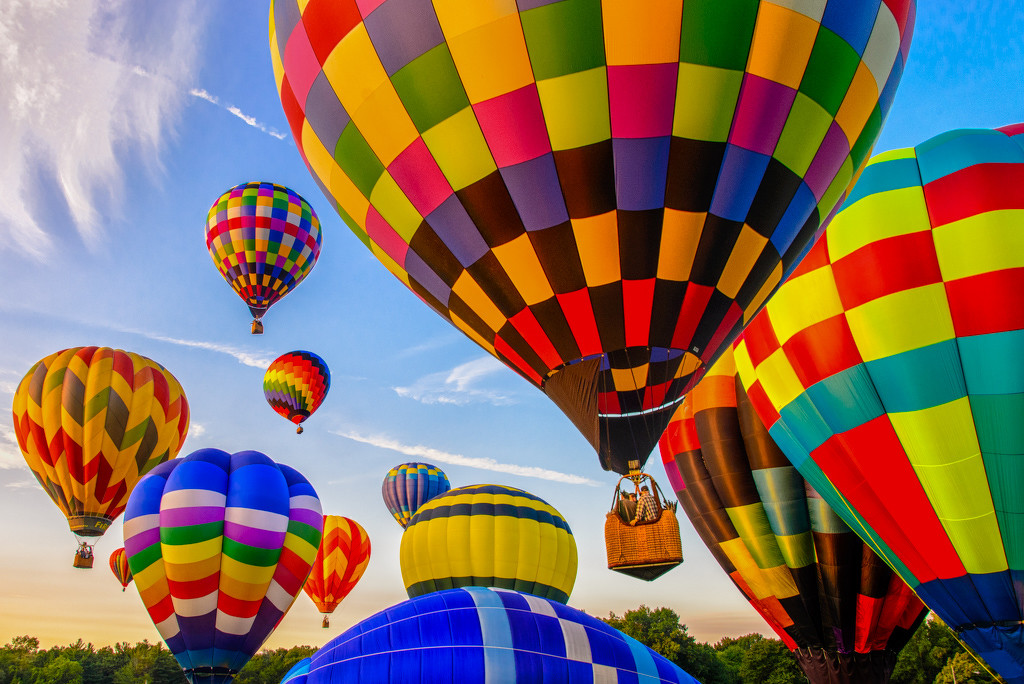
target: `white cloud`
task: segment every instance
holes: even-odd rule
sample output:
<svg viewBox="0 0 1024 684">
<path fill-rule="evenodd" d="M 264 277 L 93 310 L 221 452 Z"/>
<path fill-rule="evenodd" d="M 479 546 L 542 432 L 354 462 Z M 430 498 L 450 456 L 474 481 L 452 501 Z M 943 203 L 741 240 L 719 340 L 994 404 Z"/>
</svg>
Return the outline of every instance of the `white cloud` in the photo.
<svg viewBox="0 0 1024 684">
<path fill-rule="evenodd" d="M 27 469 L 28 467 L 21 453 L 13 427 L 8 425 L 0 425 L 0 470 L 19 469 Z"/>
<path fill-rule="evenodd" d="M 247 366 L 266 369 L 275 359 L 261 353 L 253 352 L 228 345 L 209 342 L 170 337 L 134 329 L 115 328 L 120 332 L 138 335 L 151 340 L 192 348 L 200 349 L 228 355 L 234 358 L 239 362 Z"/>
<path fill-rule="evenodd" d="M 237 117 L 250 126 L 279 140 L 284 140 L 287 136 L 273 128 L 269 127 L 243 112 L 236 106 L 222 104 L 218 98 L 203 89 L 194 88 L 190 90 L 190 94 L 195 97 L 203 100 L 221 108 Z"/>
<path fill-rule="evenodd" d="M 515 399 L 502 392 L 481 386 L 482 382 L 495 373 L 510 373 L 509 369 L 492 356 L 484 356 L 458 366 L 448 371 L 431 374 L 421 377 L 411 385 L 392 388 L 399 396 L 412 399 L 426 404 L 445 404 L 462 405 L 479 402 L 502 406 L 516 403 Z"/>
<path fill-rule="evenodd" d="M 599 482 L 577 475 L 537 467 L 500 463 L 491 458 L 471 457 L 447 452 L 421 445 L 405 445 L 389 437 L 379 435 L 367 436 L 350 431 L 339 431 L 331 433 L 351 440 L 432 462 L 463 466 L 524 477 L 554 481 L 570 484 L 579 484 L 593 486 L 602 486 Z"/>
<path fill-rule="evenodd" d="M 33 488 L 38 486 L 38 482 L 34 480 L 22 480 L 8 483 L 4 485 L 6 488 L 17 489 L 24 489 Z"/>
<path fill-rule="evenodd" d="M 129 0 L 5 0 L 0 15 L 0 125 L 4 138 L 0 167 L 0 184 L 7 189 L 0 211 L 0 244 L 14 244 L 26 254 L 40 259 L 52 242 L 36 211 L 63 201 L 78 233 L 89 248 L 96 248 L 102 239 L 103 219 L 118 211 L 124 177 L 119 156 L 127 151 L 158 170 L 157 153 L 188 100 L 180 84 L 192 80 L 198 44 L 198 2 L 134 3 Z"/>
<path fill-rule="evenodd" d="M 196 423 L 191 423 L 189 428 L 188 435 L 189 437 L 196 438 L 200 437 L 206 433 L 206 429 L 203 425 Z"/>
</svg>

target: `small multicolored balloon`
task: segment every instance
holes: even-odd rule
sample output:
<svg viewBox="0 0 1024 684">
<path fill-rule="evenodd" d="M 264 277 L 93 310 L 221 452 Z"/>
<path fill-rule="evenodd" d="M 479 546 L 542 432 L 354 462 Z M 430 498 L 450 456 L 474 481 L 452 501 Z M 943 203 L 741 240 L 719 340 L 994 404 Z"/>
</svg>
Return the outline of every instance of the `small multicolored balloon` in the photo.
<svg viewBox="0 0 1024 684">
<path fill-rule="evenodd" d="M 451 486 L 445 473 L 436 466 L 425 463 L 412 462 L 399 465 L 389 470 L 382 484 L 382 496 L 389 511 L 402 527 L 406 528 L 413 514 L 425 503 L 432 498 L 450 490 Z"/>
<path fill-rule="evenodd" d="M 576 579 L 578 560 L 576 543 L 569 525 L 559 512 L 539 497 L 521 490 L 501 485 L 481 484 L 453 489 L 428 501 L 414 514 L 402 537 L 400 548 L 401 574 L 410 598 L 446 589 L 470 586 L 499 587 L 525 592 L 563 603 L 567 602 Z"/>
<path fill-rule="evenodd" d="M 334 639 L 309 658 L 298 662 L 285 676 L 281 684 L 332 684 L 336 682 L 375 684 L 382 682 L 430 682 L 434 684 L 482 684 L 496 682 L 523 682 L 581 684 L 643 682 L 647 684 L 697 684 L 697 680 L 653 650 L 592 616 L 552 600 L 510 590 L 470 587 L 429 594 L 397 604 L 362 621 Z"/>
<path fill-rule="evenodd" d="M 364 528 L 355 521 L 343 516 L 325 515 L 323 519 L 323 537 L 308 579 L 303 589 L 323 615 L 322 628 L 330 627 L 329 616 L 356 585 L 368 566 L 371 550 L 370 540 Z"/>
<path fill-rule="evenodd" d="M 285 353 L 271 363 L 264 375 L 263 387 L 266 400 L 275 411 L 298 426 L 296 432 L 300 434 L 304 431 L 301 425 L 322 403 L 330 387 L 330 371 L 323 359 L 316 354 L 308 351 L 297 350 Z"/>
<path fill-rule="evenodd" d="M 227 684 L 268 638 L 295 600 L 307 578 L 321 542 L 323 520 L 320 502 L 314 488 L 301 473 L 254 450 L 232 454 L 210 447 L 161 465 L 140 481 L 129 500 L 124 523 L 125 548 L 140 596 L 159 632 L 191 683 Z"/>
<path fill-rule="evenodd" d="M 252 334 L 263 333 L 262 317 L 272 305 L 295 287 L 308 275 L 319 255 L 322 241 L 319 218 L 308 202 L 289 188 L 271 182 L 250 182 L 235 186 L 221 195 L 213 204 L 208 213 L 206 227 L 206 244 L 212 259 L 219 272 L 248 306 L 253 317 Z"/>
<path fill-rule="evenodd" d="M 110 568 L 115 577 L 122 586 L 122 591 L 124 591 L 133 578 L 129 565 L 125 550 L 122 546 L 111 553 L 109 560 Z"/>
</svg>

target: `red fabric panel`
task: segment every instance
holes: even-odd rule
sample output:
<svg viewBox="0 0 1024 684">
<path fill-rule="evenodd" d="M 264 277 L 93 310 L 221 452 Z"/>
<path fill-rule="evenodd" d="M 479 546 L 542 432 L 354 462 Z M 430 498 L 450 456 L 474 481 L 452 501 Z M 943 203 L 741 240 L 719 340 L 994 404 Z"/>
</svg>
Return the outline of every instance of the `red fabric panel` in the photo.
<svg viewBox="0 0 1024 684">
<path fill-rule="evenodd" d="M 779 420 L 780 416 L 772 403 L 768 398 L 760 382 L 759 380 L 747 390 L 747 396 L 759 418 L 765 426 L 769 429 Z"/>
<path fill-rule="evenodd" d="M 539 374 L 528 365 L 512 348 L 501 336 L 495 337 L 494 346 L 496 351 L 507 360 L 507 363 L 537 385 L 542 385 L 542 379 Z"/>
<path fill-rule="evenodd" d="M 602 392 L 598 394 L 598 410 L 599 414 L 612 414 L 616 415 L 621 413 L 621 407 L 619 401 L 618 393 L 613 390 L 608 392 Z"/>
<path fill-rule="evenodd" d="M 854 650 L 859 653 L 865 653 L 873 650 L 869 637 L 875 638 L 875 627 L 883 607 L 883 599 L 869 597 L 863 594 L 858 594 L 856 601 L 856 621 Z"/>
<path fill-rule="evenodd" d="M 219 589 L 219 572 L 214 572 L 206 577 L 197 580 L 187 581 L 177 581 L 168 579 L 169 592 L 173 597 L 181 599 L 192 599 L 206 596 Z"/>
<path fill-rule="evenodd" d="M 831 263 L 827 247 L 827 238 L 818 238 L 805 257 L 793 271 L 787 281 L 806 274 L 823 267 L 827 266 Z"/>
<path fill-rule="evenodd" d="M 1024 123 L 1017 123 L 997 128 L 995 129 L 1001 132 L 1005 133 L 1010 136 L 1018 135 L 1024 133 Z"/>
<path fill-rule="evenodd" d="M 955 332 L 958 337 L 1024 329 L 1024 267 L 986 273 L 946 282 L 946 290 Z"/>
<path fill-rule="evenodd" d="M 287 75 L 285 75 L 280 90 L 280 95 L 284 112 L 289 123 L 293 138 L 301 153 L 302 151 L 302 128 L 305 120 L 304 111 L 295 96 Z M 303 160 L 305 156 L 303 152 Z"/>
<path fill-rule="evenodd" d="M 301 23 L 308 36 L 314 52 L 320 64 L 324 64 L 336 45 L 357 25 L 363 20 L 354 0 L 311 0 L 302 13 Z"/>
<path fill-rule="evenodd" d="M 918 232 L 887 238 L 873 242 L 836 261 L 832 267 L 836 286 L 844 309 L 849 310 L 868 302 L 890 294 L 943 281 L 941 276 L 930 229 Z"/>
<path fill-rule="evenodd" d="M 671 344 L 673 348 L 689 351 L 693 336 L 715 288 L 688 282 Z"/>
<path fill-rule="evenodd" d="M 837 488 L 920 582 L 964 576 L 965 570 L 943 529 L 886 415 L 882 415 L 842 434 L 833 436 L 812 453 L 812 457 Z"/>
<path fill-rule="evenodd" d="M 862 363 L 862 358 L 854 340 L 845 315 L 841 314 L 804 328 L 794 335 L 783 346 L 787 358 L 804 388 L 808 388 L 820 381 Z"/>
<path fill-rule="evenodd" d="M 771 323 L 770 317 L 763 310 L 747 325 L 740 338 L 745 341 L 748 353 L 755 368 L 781 347 Z"/>
<path fill-rule="evenodd" d="M 584 288 L 576 291 L 557 295 L 556 296 L 582 356 L 588 356 L 601 353 L 602 349 L 599 333 L 593 313 L 593 308 L 588 289 Z"/>
<path fill-rule="evenodd" d="M 563 364 L 563 360 L 529 308 L 525 308 L 508 320 L 527 343 L 533 352 L 537 354 L 549 369 L 557 368 Z"/>
<path fill-rule="evenodd" d="M 924 185 L 925 198 L 932 224 L 936 227 L 971 216 L 995 210 L 1024 208 L 1024 163 L 989 163 L 973 165 Z"/>
<path fill-rule="evenodd" d="M 914 3 L 910 0 L 883 0 L 885 5 L 888 7 L 896 19 L 901 37 L 906 33 L 908 22 L 908 16 L 911 16 L 912 8 Z M 913 21 L 909 24 L 913 27 Z"/>
<path fill-rule="evenodd" d="M 727 343 L 726 339 L 742 316 L 743 312 L 737 303 L 732 301 L 729 308 L 709 342 L 707 347 L 701 352 L 700 357 L 705 363 Z"/>
<path fill-rule="evenodd" d="M 249 618 L 254 617 L 258 612 L 261 605 L 262 601 L 246 601 L 235 598 L 224 592 L 218 593 L 218 610 L 228 615 L 236 617 Z"/>
<path fill-rule="evenodd" d="M 629 306 L 624 307 L 624 319 L 626 347 L 633 347 L 648 346 L 650 342 L 650 332 L 655 284 L 655 278 L 643 280 L 622 280 L 623 302 L 629 302 Z"/>
</svg>

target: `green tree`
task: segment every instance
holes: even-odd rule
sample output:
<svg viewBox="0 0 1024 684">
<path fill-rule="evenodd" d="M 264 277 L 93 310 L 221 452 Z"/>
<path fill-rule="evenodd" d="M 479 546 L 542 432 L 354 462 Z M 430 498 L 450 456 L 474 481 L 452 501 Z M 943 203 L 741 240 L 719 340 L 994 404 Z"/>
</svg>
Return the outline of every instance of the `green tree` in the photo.
<svg viewBox="0 0 1024 684">
<path fill-rule="evenodd" d="M 808 681 L 791 652 L 781 640 L 771 639 L 762 639 L 751 644 L 740 669 L 741 680 L 745 684 L 803 684 Z"/>
<path fill-rule="evenodd" d="M 62 653 L 38 670 L 32 684 L 82 684 L 83 666 Z"/>
<path fill-rule="evenodd" d="M 745 659 L 753 644 L 764 641 L 765 637 L 758 633 L 752 633 L 737 638 L 729 637 L 724 637 L 713 646 L 717 657 L 725 666 L 730 684 L 742 684 L 742 679 L 740 673 Z"/>
<path fill-rule="evenodd" d="M 934 684 L 992 684 L 998 681 L 990 676 L 984 667 L 969 652 L 961 651 L 950 658 L 934 680 Z"/>
<path fill-rule="evenodd" d="M 278 684 L 286 673 L 296 662 L 310 656 L 318 649 L 308 646 L 297 646 L 289 649 L 281 648 L 274 650 L 268 650 L 257 653 L 239 672 L 234 680 L 235 684 Z"/>
</svg>

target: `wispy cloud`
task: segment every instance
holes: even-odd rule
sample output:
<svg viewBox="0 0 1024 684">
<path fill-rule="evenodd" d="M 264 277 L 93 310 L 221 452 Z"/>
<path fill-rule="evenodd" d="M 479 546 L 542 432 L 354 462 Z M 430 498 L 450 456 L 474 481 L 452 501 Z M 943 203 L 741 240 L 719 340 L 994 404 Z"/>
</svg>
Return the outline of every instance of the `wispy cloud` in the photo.
<svg viewBox="0 0 1024 684">
<path fill-rule="evenodd" d="M 431 462 L 463 466 L 524 477 L 591 486 L 601 486 L 601 483 L 582 476 L 536 467 L 502 463 L 490 458 L 472 457 L 452 453 L 421 445 L 405 445 L 387 436 L 375 435 L 367 436 L 352 431 L 336 430 L 331 433 L 351 440 L 400 453 L 406 456 L 424 459 Z"/>
<path fill-rule="evenodd" d="M 204 350 L 229 355 L 244 365 L 259 368 L 267 368 L 274 359 L 259 352 L 253 352 L 228 345 L 210 342 L 171 337 L 135 329 L 117 328 L 119 332 L 138 335 L 151 340 L 191 348 Z"/>
<path fill-rule="evenodd" d="M 515 399 L 507 394 L 491 388 L 483 387 L 482 382 L 494 374 L 510 372 L 498 360 L 490 356 L 483 356 L 446 371 L 427 375 L 420 378 L 411 385 L 394 387 L 394 391 L 401 397 L 409 398 L 427 404 L 444 404 L 463 405 L 471 403 L 489 403 L 495 405 L 508 405 L 516 403 Z"/>
<path fill-rule="evenodd" d="M 188 436 L 194 438 L 200 437 L 206 433 L 206 429 L 204 425 L 196 423 L 191 423 L 188 432 Z"/>
<path fill-rule="evenodd" d="M 195 68 L 198 40 L 197 2 L 141 4 L 123 0 L 5 0 L 0 18 L 0 130 L 4 132 L 4 153 L 0 158 L 0 184 L 7 189 L 0 211 L 0 245 L 9 245 L 32 257 L 41 258 L 54 241 L 39 217 L 62 204 L 86 246 L 94 249 L 102 240 L 104 219 L 118 211 L 124 177 L 119 157 L 129 153 L 159 169 L 157 152 L 173 129 L 187 100 L 180 83 L 190 83 Z"/>
<path fill-rule="evenodd" d="M 37 487 L 38 483 L 34 480 L 21 480 L 19 481 L 10 482 L 3 485 L 7 488 L 14 489 L 27 489 Z"/>
<path fill-rule="evenodd" d="M 246 114 L 237 107 L 233 105 L 223 104 L 218 97 L 211 94 L 203 89 L 193 88 L 188 92 L 195 97 L 201 99 L 221 108 L 237 117 L 250 126 L 279 140 L 285 139 L 287 135 L 265 125 L 253 117 Z"/>
<path fill-rule="evenodd" d="M 27 469 L 27 465 L 21 453 L 13 427 L 8 425 L 0 425 L 0 470 L 21 469 Z"/>
</svg>

